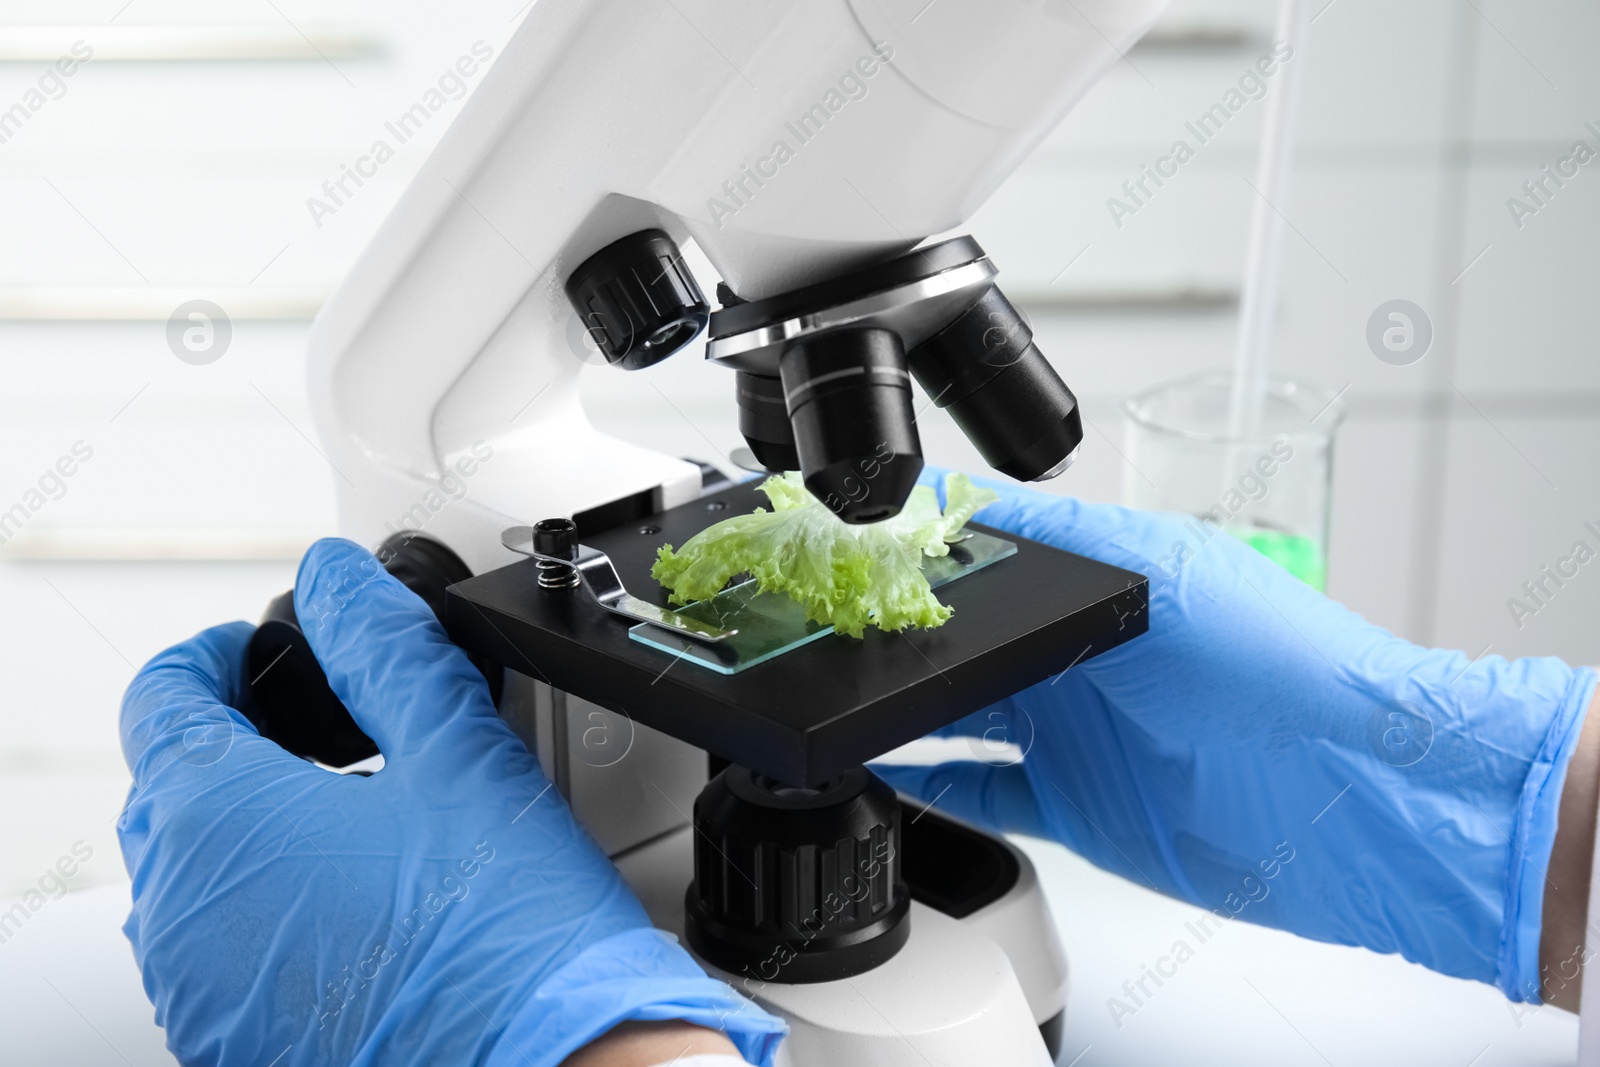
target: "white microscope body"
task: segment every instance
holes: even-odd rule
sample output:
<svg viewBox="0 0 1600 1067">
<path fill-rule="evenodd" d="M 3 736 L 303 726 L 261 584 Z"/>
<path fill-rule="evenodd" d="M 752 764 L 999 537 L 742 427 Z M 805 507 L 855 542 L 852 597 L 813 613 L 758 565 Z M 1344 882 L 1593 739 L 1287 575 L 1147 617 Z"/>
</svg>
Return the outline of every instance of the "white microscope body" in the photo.
<svg viewBox="0 0 1600 1067">
<path fill-rule="evenodd" d="M 579 263 L 620 237 L 653 227 L 699 247 L 728 286 L 746 301 L 772 296 L 899 254 L 965 221 L 1159 14 L 1166 0 L 538 0 L 477 91 L 316 322 L 311 341 L 310 394 L 318 432 L 342 478 L 336 485 L 341 533 L 370 546 L 402 526 L 463 462 L 473 469 L 469 496 L 430 513 L 420 532 L 452 548 L 476 574 L 517 560 L 501 543 L 501 530 L 551 516 L 570 517 L 641 494 L 657 510 L 693 501 L 703 478 L 695 464 L 604 436 L 586 420 L 577 385 L 591 363 L 563 283 Z M 736 986 L 789 1019 L 794 1032 L 780 1055 L 791 1065 L 1048 1063 L 1038 1028 L 1065 1005 L 1065 963 L 1030 866 L 1021 858 L 1021 875 L 1008 895 L 960 921 L 916 904 L 911 941 L 888 963 L 849 980 L 793 986 L 729 975 Z M 703 752 L 512 672 L 502 708 L 663 927 L 678 929 L 689 876 L 689 809 L 707 774 Z M 585 742 L 598 729 L 623 756 L 597 759 Z"/>
</svg>

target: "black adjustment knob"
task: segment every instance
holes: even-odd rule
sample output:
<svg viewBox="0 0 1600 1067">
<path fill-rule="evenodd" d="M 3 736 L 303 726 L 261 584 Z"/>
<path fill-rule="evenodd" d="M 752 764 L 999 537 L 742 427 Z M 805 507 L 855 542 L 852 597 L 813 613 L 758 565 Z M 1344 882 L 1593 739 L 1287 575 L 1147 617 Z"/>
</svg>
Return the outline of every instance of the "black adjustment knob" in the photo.
<svg viewBox="0 0 1600 1067">
<path fill-rule="evenodd" d="M 576 524 L 571 519 L 561 518 L 539 520 L 534 526 L 533 546 L 536 552 L 566 560 L 576 559 L 578 540 Z"/>
<path fill-rule="evenodd" d="M 908 940 L 910 897 L 904 881 L 901 854 L 900 806 L 892 788 L 860 766 L 816 789 L 791 788 L 736 764 L 726 769 L 707 785 L 695 802 L 695 875 L 686 897 L 686 936 L 691 947 L 706 961 L 728 973 L 784 983 L 830 982 L 859 974 L 890 960 Z"/>
<path fill-rule="evenodd" d="M 671 237 L 659 229 L 636 232 L 603 248 L 581 264 L 567 279 L 566 292 L 585 329 L 609 362 L 628 370 L 642 369 L 668 357 L 691 342 L 707 324 L 710 308 Z"/>
<path fill-rule="evenodd" d="M 248 717 L 261 734 L 291 753 L 333 767 L 343 767 L 378 754 L 377 746 L 357 725 L 352 716 L 332 690 L 296 616 L 292 589 L 271 600 L 248 646 L 247 668 L 251 682 L 252 707 L 245 709 Z"/>
<path fill-rule="evenodd" d="M 378 747 L 360 728 L 329 685 L 297 618 L 292 589 L 272 600 L 248 646 L 247 667 L 252 695 L 246 713 L 259 732 L 290 752 L 332 767 L 343 767 L 378 754 Z M 428 538 L 409 533 L 390 536 L 375 554 L 386 570 L 414 593 L 443 621 L 447 587 L 473 576 L 465 563 L 449 548 Z M 485 658 L 469 653 L 469 658 L 487 678 L 492 698 L 498 703 L 504 672 Z"/>
<path fill-rule="evenodd" d="M 561 560 L 573 561 L 577 559 L 579 545 L 577 528 L 574 520 L 563 518 L 551 518 L 536 522 L 533 528 L 533 545 L 535 552 Z M 540 558 L 537 563 L 539 587 L 552 590 L 576 588 L 580 583 L 579 574 L 575 566 Z"/>
</svg>

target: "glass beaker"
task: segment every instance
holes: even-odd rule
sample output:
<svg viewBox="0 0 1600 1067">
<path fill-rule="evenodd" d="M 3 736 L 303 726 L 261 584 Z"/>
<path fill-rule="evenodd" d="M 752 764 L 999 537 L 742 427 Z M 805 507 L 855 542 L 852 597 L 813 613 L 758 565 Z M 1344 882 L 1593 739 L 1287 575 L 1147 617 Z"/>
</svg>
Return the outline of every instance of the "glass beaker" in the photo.
<svg viewBox="0 0 1600 1067">
<path fill-rule="evenodd" d="M 1130 506 L 1186 513 L 1195 517 L 1191 550 L 1196 552 L 1218 531 L 1240 538 L 1321 592 L 1326 587 L 1333 441 L 1346 410 L 1341 399 L 1299 382 L 1269 379 L 1260 422 L 1253 432 L 1235 435 L 1229 426 L 1233 373 L 1216 370 L 1169 383 L 1131 397 L 1123 406 L 1128 419 L 1124 499 Z"/>
</svg>

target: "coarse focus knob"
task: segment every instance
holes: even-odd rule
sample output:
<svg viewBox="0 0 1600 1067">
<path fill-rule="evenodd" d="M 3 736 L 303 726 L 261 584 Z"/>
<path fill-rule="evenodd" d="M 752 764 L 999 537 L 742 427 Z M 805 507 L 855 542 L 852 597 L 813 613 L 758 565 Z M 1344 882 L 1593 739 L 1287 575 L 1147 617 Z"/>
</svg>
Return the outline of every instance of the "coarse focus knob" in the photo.
<svg viewBox="0 0 1600 1067">
<path fill-rule="evenodd" d="M 378 754 L 377 745 L 363 732 L 333 690 L 306 637 L 290 590 L 271 600 L 248 646 L 246 664 L 252 696 L 244 713 L 261 734 L 296 755 L 334 767 L 343 767 Z M 447 587 L 472 577 L 472 571 L 450 548 L 425 536 L 407 531 L 391 535 L 378 549 L 369 574 L 358 570 L 354 579 L 361 581 L 376 577 L 379 565 L 416 595 L 444 622 Z M 498 702 L 503 684 L 503 668 L 477 653 L 467 655 L 487 680 L 492 701 Z"/>
<path fill-rule="evenodd" d="M 586 331 L 609 362 L 626 370 L 642 369 L 668 357 L 691 342 L 708 322 L 709 306 L 671 237 L 659 229 L 636 232 L 603 248 L 583 262 L 568 278 L 565 290 Z"/>
<path fill-rule="evenodd" d="M 892 958 L 908 940 L 910 896 L 903 878 L 899 803 L 891 787 L 860 766 L 815 789 L 790 787 L 736 764 L 725 769 L 707 785 L 695 802 L 695 875 L 686 897 L 686 936 L 691 947 L 706 961 L 728 973 L 788 984 L 840 980 L 869 970 Z"/>
</svg>

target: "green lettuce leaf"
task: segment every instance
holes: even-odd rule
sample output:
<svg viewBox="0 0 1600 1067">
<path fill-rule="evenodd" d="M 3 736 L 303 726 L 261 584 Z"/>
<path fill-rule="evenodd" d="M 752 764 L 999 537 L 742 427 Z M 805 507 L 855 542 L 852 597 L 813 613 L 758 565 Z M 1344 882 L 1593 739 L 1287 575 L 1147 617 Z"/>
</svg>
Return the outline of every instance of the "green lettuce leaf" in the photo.
<svg viewBox="0 0 1600 1067">
<path fill-rule="evenodd" d="M 725 519 L 694 536 L 677 551 L 669 544 L 660 549 L 651 575 L 671 592 L 670 601 L 680 604 L 712 598 L 736 574 L 749 573 L 763 591 L 787 595 L 803 606 L 809 619 L 833 625 L 838 632 L 859 638 L 869 623 L 887 631 L 941 626 L 953 612 L 935 598 L 921 570 L 922 557 L 948 555 L 948 546 L 975 512 L 999 498 L 993 490 L 976 488 L 964 474 L 945 475 L 946 507 L 942 514 L 932 487 L 916 486 L 901 512 L 892 519 L 868 525 L 847 525 L 807 491 L 797 471 L 769 478 L 761 487 L 774 508 Z"/>
</svg>

